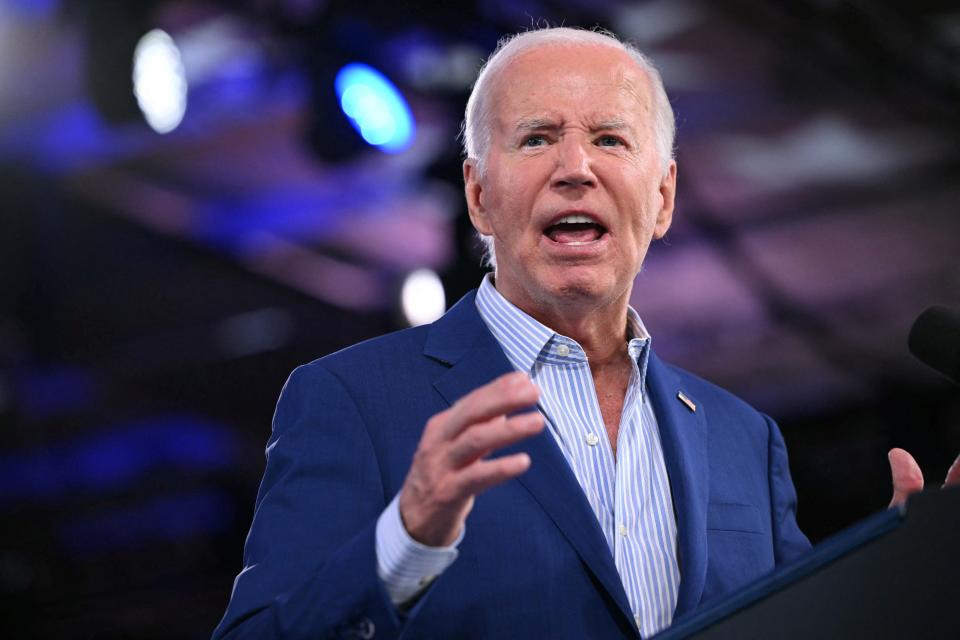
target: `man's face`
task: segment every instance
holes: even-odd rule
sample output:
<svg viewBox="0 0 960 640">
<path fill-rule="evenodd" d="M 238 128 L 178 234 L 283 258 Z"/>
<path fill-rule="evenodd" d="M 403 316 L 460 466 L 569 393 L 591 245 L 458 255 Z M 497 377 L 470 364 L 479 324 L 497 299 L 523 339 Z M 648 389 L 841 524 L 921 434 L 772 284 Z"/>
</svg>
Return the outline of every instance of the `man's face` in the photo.
<svg viewBox="0 0 960 640">
<path fill-rule="evenodd" d="M 497 262 L 496 286 L 510 301 L 532 314 L 575 304 L 589 308 L 626 301 L 652 238 L 663 237 L 672 219 L 676 169 L 672 161 L 665 174 L 654 141 L 651 87 L 646 74 L 626 53 L 612 47 L 587 45 L 535 49 L 519 55 L 496 77 L 490 91 L 491 137 L 483 176 L 468 159 L 464 169 L 468 207 L 475 228 L 495 238 Z"/>
</svg>

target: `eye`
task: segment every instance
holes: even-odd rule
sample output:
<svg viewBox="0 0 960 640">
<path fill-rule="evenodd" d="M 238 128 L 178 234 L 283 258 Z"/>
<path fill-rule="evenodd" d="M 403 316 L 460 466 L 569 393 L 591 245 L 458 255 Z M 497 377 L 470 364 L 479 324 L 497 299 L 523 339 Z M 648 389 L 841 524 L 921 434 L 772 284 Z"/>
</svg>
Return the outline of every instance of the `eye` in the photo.
<svg viewBox="0 0 960 640">
<path fill-rule="evenodd" d="M 532 134 L 523 139 L 522 146 L 527 147 L 538 147 L 546 145 L 547 141 L 546 137 L 540 134 Z"/>
<path fill-rule="evenodd" d="M 624 144 L 623 140 L 618 137 L 611 135 L 601 135 L 596 141 L 597 146 L 608 147 L 623 146 Z"/>
</svg>

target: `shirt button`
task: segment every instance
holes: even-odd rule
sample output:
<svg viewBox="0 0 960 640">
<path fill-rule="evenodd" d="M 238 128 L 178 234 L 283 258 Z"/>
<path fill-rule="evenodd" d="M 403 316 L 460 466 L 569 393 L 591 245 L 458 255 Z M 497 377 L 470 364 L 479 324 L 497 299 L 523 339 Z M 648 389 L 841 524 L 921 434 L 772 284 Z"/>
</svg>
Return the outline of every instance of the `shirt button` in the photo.
<svg viewBox="0 0 960 640">
<path fill-rule="evenodd" d="M 371 640 L 375 634 L 375 625 L 369 618 L 365 618 L 356 625 L 355 630 L 355 637 L 361 638 L 363 640 Z"/>
<path fill-rule="evenodd" d="M 589 446 L 593 447 L 597 445 L 599 441 L 599 439 L 597 435 L 593 433 L 588 433 L 585 437 L 585 441 Z"/>
<path fill-rule="evenodd" d="M 641 616 L 638 614 L 634 614 L 634 618 L 636 626 L 639 628 L 641 623 Z"/>
<path fill-rule="evenodd" d="M 628 532 L 626 525 L 622 524 L 620 524 L 618 528 L 619 533 L 622 537 L 626 537 Z"/>
<path fill-rule="evenodd" d="M 556 351 L 557 355 L 564 357 L 568 356 L 570 352 L 570 348 L 565 344 L 561 344 L 557 346 Z"/>
</svg>

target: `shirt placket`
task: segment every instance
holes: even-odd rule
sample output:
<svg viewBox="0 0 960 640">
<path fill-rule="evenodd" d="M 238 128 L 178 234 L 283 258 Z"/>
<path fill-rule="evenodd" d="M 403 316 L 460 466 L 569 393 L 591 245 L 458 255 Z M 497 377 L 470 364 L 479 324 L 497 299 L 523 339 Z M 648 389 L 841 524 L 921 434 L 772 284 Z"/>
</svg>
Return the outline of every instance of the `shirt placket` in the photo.
<svg viewBox="0 0 960 640">
<path fill-rule="evenodd" d="M 637 564 L 644 561 L 643 554 L 639 553 L 641 528 L 644 524 L 640 516 L 648 503 L 646 475 L 642 470 L 643 447 L 640 441 L 637 406 L 640 396 L 639 372 L 635 359 L 636 355 L 631 352 L 633 368 L 623 408 L 618 438 L 616 470 L 616 494 L 617 542 L 615 556 L 615 564 L 623 582 L 637 625 L 643 630 L 643 612 L 651 605 L 644 599 L 643 581 L 645 568 Z M 635 491 L 636 495 L 627 495 Z"/>
<path fill-rule="evenodd" d="M 548 413 L 560 419 L 550 421 L 555 424 L 561 440 L 561 448 L 600 523 L 612 554 L 615 544 L 615 473 L 613 457 L 603 424 L 587 360 L 579 344 L 557 335 L 545 349 L 546 357 L 541 358 L 541 366 L 552 368 L 553 379 L 562 386 L 565 397 L 576 399 L 576 406 L 563 405 L 546 394 L 540 399 Z M 570 374 L 578 376 L 582 383 L 575 383 Z"/>
</svg>

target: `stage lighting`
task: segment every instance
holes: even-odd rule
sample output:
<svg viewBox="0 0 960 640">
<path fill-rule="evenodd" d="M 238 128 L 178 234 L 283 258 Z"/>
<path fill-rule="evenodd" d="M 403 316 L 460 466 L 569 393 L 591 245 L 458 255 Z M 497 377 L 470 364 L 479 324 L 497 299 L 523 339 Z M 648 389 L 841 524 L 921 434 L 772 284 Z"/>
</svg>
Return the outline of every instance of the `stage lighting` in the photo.
<svg viewBox="0 0 960 640">
<path fill-rule="evenodd" d="M 171 37 L 166 32 L 155 28 L 143 36 L 136 46 L 133 59 L 133 91 L 145 119 L 152 129 L 159 133 L 164 134 L 174 130 L 184 118 L 187 102 L 187 83 L 179 50 Z"/>
<path fill-rule="evenodd" d="M 406 319 L 411 326 L 416 326 L 435 321 L 442 316 L 446 309 L 446 301 L 443 286 L 437 274 L 429 269 L 419 269 L 409 274 L 404 281 L 401 292 L 401 308 Z"/>
<path fill-rule="evenodd" d="M 367 65 L 359 63 L 351 63 L 340 69 L 336 76 L 334 84 L 341 108 L 354 128 L 367 143 L 389 153 L 397 153 L 407 148 L 413 140 L 415 131 L 413 116 L 402 94 L 382 73 Z"/>
</svg>

